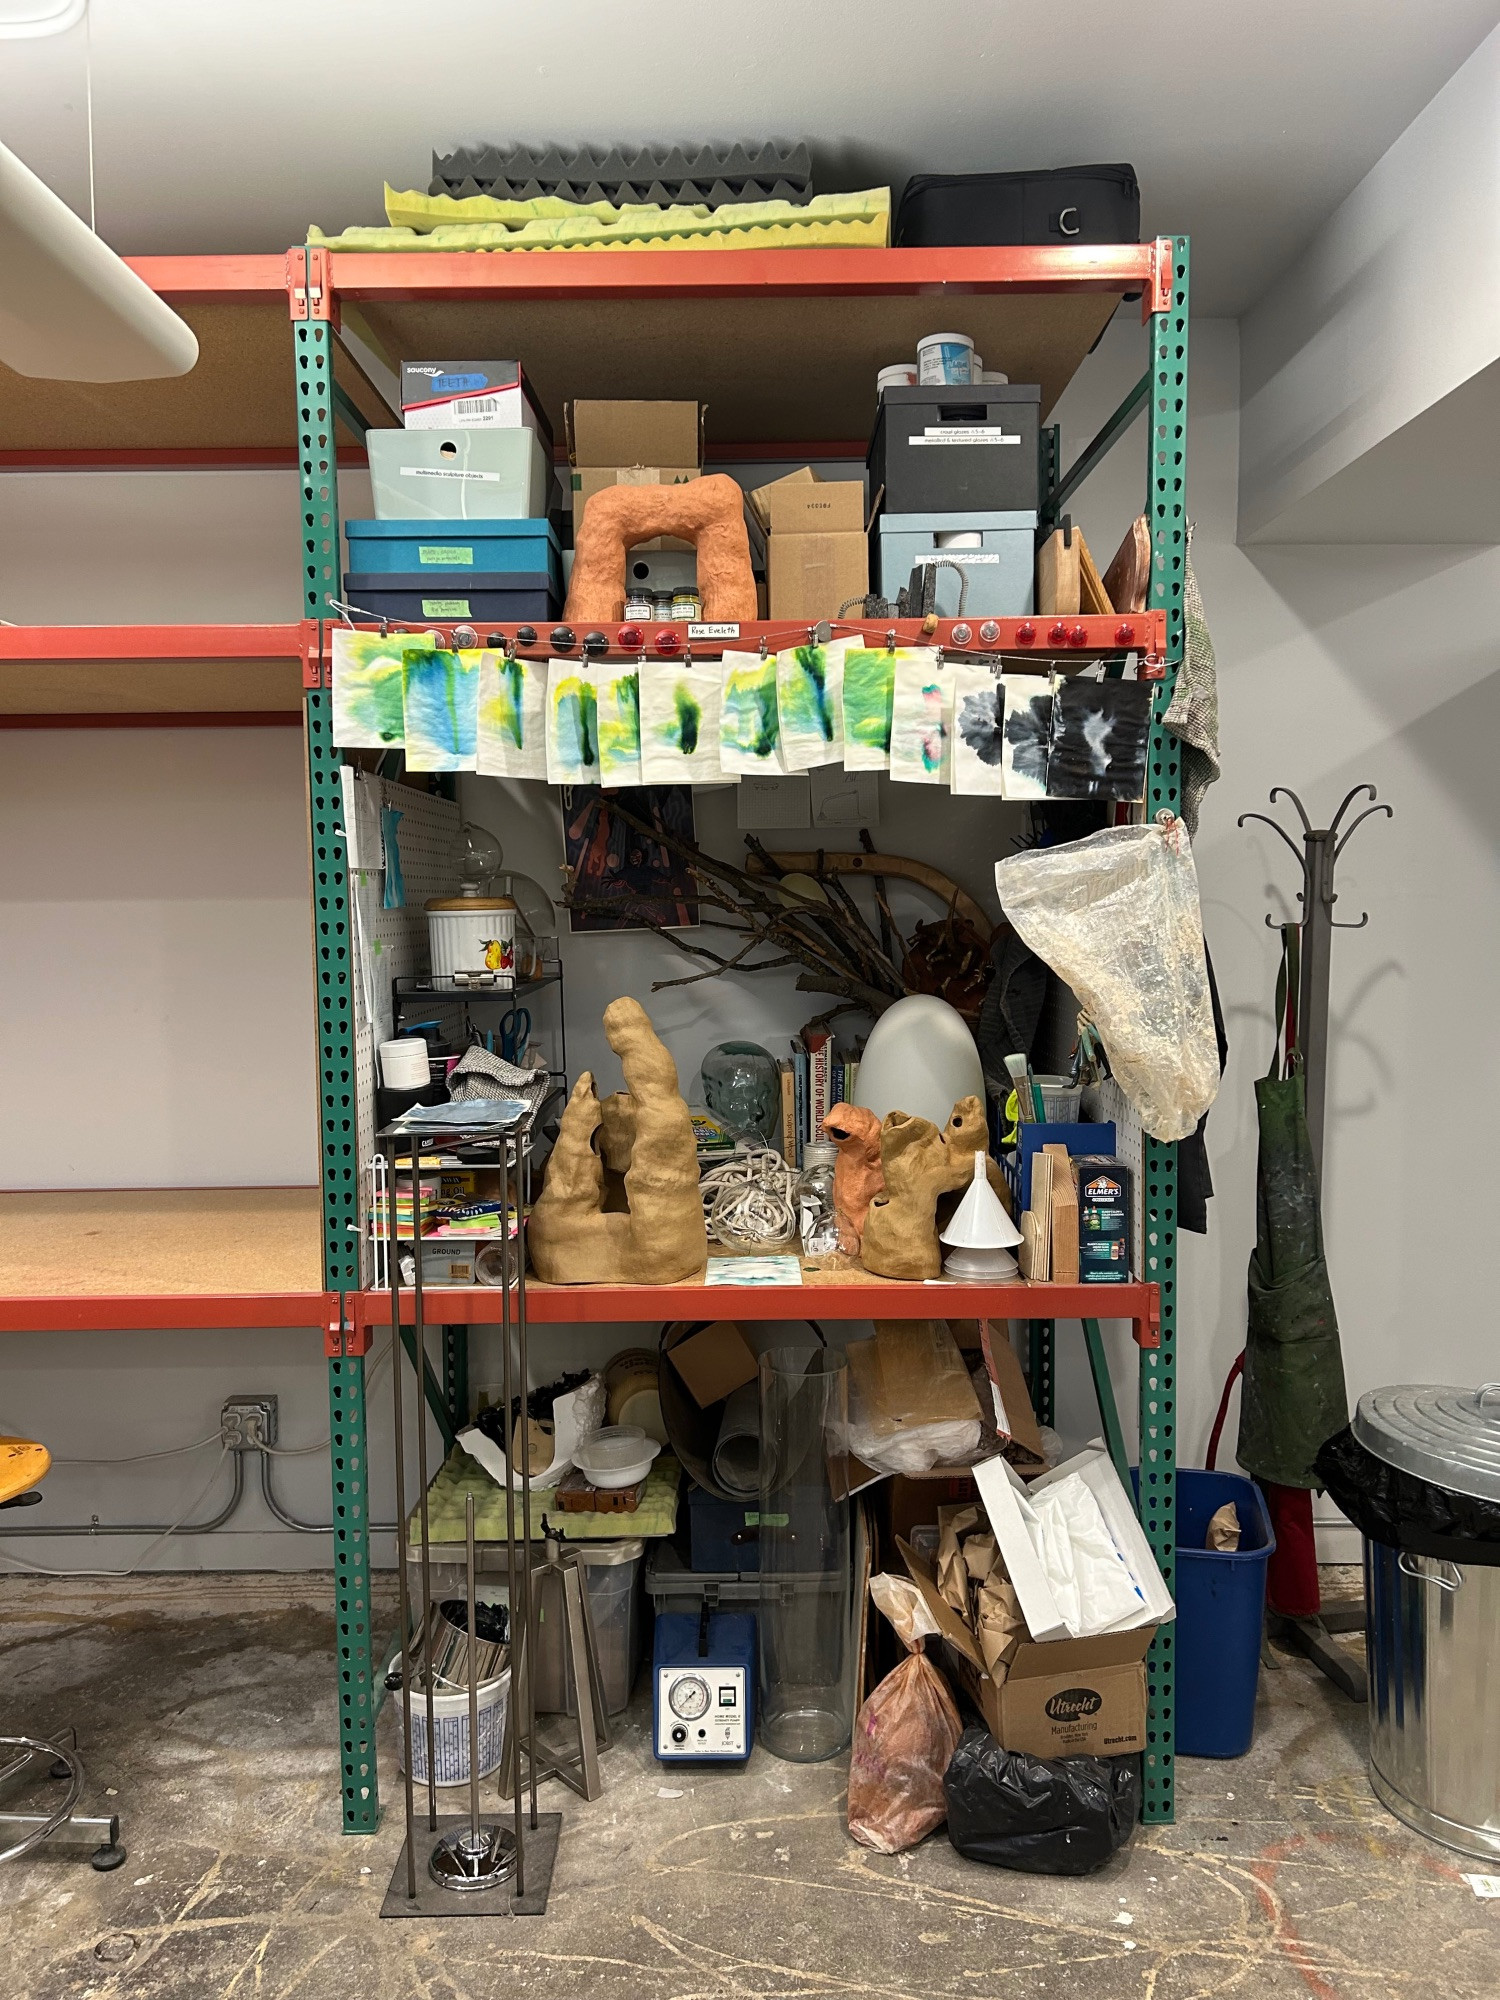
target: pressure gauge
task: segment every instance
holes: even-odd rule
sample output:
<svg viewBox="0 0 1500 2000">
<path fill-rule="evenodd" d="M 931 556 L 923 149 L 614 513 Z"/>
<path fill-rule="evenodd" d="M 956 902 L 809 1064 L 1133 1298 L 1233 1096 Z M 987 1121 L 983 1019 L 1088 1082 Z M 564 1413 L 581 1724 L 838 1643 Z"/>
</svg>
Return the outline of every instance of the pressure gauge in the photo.
<svg viewBox="0 0 1500 2000">
<path fill-rule="evenodd" d="M 669 1693 L 669 1704 L 673 1712 L 684 1721 L 696 1721 L 705 1715 L 710 1705 L 710 1690 L 706 1681 L 696 1674 L 683 1675 L 672 1683 Z"/>
</svg>

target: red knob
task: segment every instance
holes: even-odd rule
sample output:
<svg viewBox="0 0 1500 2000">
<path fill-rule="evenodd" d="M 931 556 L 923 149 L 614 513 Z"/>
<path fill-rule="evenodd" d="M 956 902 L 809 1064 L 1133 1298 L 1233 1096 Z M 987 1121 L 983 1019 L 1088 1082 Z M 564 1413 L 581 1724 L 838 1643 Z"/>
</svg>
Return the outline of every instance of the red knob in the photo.
<svg viewBox="0 0 1500 2000">
<path fill-rule="evenodd" d="M 1133 645 L 1135 638 L 1135 629 L 1132 623 L 1122 622 L 1117 628 L 1115 636 L 1117 644 L 1123 647 L 1127 647 Z"/>
<path fill-rule="evenodd" d="M 1016 642 L 1021 645 L 1030 645 L 1036 639 L 1036 627 L 1030 620 L 1024 620 L 1016 627 Z"/>
<path fill-rule="evenodd" d="M 1047 636 L 1049 644 L 1053 646 L 1061 646 L 1067 642 L 1068 633 L 1065 624 L 1059 620 L 1050 627 Z"/>
<path fill-rule="evenodd" d="M 1089 642 L 1089 635 L 1087 627 L 1081 623 L 1075 623 L 1068 632 L 1068 643 L 1075 647 L 1085 647 Z"/>
<path fill-rule="evenodd" d="M 618 628 L 617 637 L 618 646 L 623 650 L 636 650 L 642 646 L 643 638 L 641 630 L 638 626 L 627 624 Z"/>
<path fill-rule="evenodd" d="M 673 655 L 680 649 L 682 642 L 681 635 L 670 626 L 665 626 L 654 634 L 653 643 L 655 650 L 661 655 Z"/>
</svg>

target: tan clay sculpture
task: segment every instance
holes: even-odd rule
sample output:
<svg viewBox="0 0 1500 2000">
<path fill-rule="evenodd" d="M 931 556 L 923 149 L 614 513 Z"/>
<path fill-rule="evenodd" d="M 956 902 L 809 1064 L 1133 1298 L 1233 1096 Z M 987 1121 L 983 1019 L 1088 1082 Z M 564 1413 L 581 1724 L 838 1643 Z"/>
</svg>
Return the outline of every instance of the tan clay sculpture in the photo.
<svg viewBox="0 0 1500 2000">
<path fill-rule="evenodd" d="M 531 1263 L 538 1278 L 548 1283 L 671 1283 L 698 1275 L 706 1264 L 707 1244 L 700 1195 L 695 1137 L 674 1064 L 637 1000 L 625 996 L 612 1001 L 602 1016 L 606 1037 L 621 1060 L 627 1088 L 601 1104 L 589 1071 L 580 1076 L 562 1118 L 543 1186 L 527 1226 Z M 627 1212 L 604 1212 L 604 1166 L 595 1134 L 615 1165 L 623 1166 Z"/>
<path fill-rule="evenodd" d="M 837 1145 L 840 1153 L 834 1171 L 834 1205 L 839 1221 L 857 1241 L 862 1235 L 871 1200 L 885 1187 L 881 1158 L 881 1122 L 872 1111 L 841 1102 L 833 1107 L 823 1118 L 821 1129 L 825 1138 Z"/>
<path fill-rule="evenodd" d="M 614 486 L 591 495 L 580 522 L 564 615 L 569 622 L 606 622 L 624 615 L 626 553 L 630 546 L 659 535 L 676 536 L 694 543 L 697 551 L 697 583 L 704 621 L 753 621 L 757 615 L 757 597 L 743 512 L 744 492 L 735 479 L 719 473 L 679 485 Z"/>
<path fill-rule="evenodd" d="M 936 1213 L 939 1196 L 964 1186 L 974 1175 L 973 1156 L 989 1143 L 983 1105 L 977 1095 L 958 1100 L 943 1133 L 929 1120 L 899 1112 L 890 1112 L 881 1125 L 881 1158 L 885 1187 L 871 1202 L 862 1233 L 861 1260 L 867 1269 L 882 1276 L 914 1280 L 937 1278 L 941 1272 L 941 1249 L 937 1234 Z"/>
</svg>

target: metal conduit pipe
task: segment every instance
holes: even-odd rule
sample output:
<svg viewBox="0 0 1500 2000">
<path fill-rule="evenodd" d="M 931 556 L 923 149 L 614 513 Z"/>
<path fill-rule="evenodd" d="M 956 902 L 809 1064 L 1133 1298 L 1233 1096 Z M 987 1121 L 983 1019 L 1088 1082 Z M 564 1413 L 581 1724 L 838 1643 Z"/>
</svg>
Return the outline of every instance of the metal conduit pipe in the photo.
<svg viewBox="0 0 1500 2000">
<path fill-rule="evenodd" d="M 312 1524 L 301 1521 L 286 1511 L 277 1499 L 272 1488 L 271 1455 L 263 1450 L 259 1452 L 261 1472 L 260 1481 L 262 1496 L 267 1507 L 277 1521 L 287 1528 L 300 1533 L 329 1534 L 333 1533 L 333 1524 Z M 399 1523 L 369 1523 L 369 1533 L 397 1533 Z"/>
<path fill-rule="evenodd" d="M 230 1497 L 219 1513 L 207 1522 L 174 1524 L 55 1524 L 12 1526 L 8 1523 L 0 1528 L 0 1541 L 28 1537 L 149 1535 L 153 1536 L 206 1534 L 222 1528 L 236 1512 L 243 1498 L 244 1484 L 242 1457 L 237 1453 L 233 1455 L 233 1477 Z"/>
</svg>

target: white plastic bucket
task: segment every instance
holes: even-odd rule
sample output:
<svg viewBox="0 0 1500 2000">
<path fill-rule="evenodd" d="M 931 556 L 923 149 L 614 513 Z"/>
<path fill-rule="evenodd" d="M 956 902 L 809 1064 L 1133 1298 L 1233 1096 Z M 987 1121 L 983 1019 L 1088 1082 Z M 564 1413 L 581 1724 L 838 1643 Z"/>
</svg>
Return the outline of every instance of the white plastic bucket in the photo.
<svg viewBox="0 0 1500 2000">
<path fill-rule="evenodd" d="M 469 1702 L 467 1689 L 433 1693 L 434 1724 L 435 1781 L 438 1786 L 466 1785 L 469 1781 Z M 479 1778 L 486 1778 L 498 1768 L 502 1758 L 512 1672 L 508 1666 L 497 1678 L 481 1683 L 477 1691 Z M 427 1784 L 426 1692 L 414 1686 L 411 1697 L 411 1752 L 413 1781 Z M 398 1714 L 398 1768 L 404 1772 L 405 1762 L 400 1718 L 404 1715 L 404 1694 L 398 1689 L 391 1696 Z"/>
<path fill-rule="evenodd" d="M 908 362 L 883 367 L 878 371 L 876 381 L 877 395 L 882 394 L 887 388 L 916 385 L 918 377 L 916 364 Z"/>
<path fill-rule="evenodd" d="M 921 384 L 940 385 L 968 385 L 972 378 L 973 341 L 969 336 L 955 332 L 937 332 L 924 337 L 918 341 L 918 379 Z"/>
<path fill-rule="evenodd" d="M 425 1039 L 412 1036 L 381 1043 L 379 1049 L 381 1080 L 387 1090 L 426 1090 L 430 1080 L 429 1052 Z"/>
</svg>

